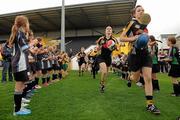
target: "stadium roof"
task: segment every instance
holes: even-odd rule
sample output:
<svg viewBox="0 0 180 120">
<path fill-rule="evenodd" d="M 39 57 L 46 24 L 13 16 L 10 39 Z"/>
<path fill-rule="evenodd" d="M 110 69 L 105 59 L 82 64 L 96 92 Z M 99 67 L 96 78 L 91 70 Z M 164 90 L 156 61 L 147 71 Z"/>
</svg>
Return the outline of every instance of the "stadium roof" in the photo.
<svg viewBox="0 0 180 120">
<path fill-rule="evenodd" d="M 110 1 L 98 2 L 94 3 L 90 3 L 66 6 L 65 13 L 66 11 L 65 20 L 66 25 L 65 23 L 66 30 L 87 29 L 91 29 L 99 27 L 104 27 L 108 25 L 115 26 L 124 26 L 129 19 L 130 21 L 131 15 L 131 11 L 134 7 L 136 3 L 136 0 L 112 0 Z M 26 15 L 29 19 L 32 30 L 36 32 L 59 31 L 58 30 L 60 31 L 61 15 L 61 7 L 52 7 L 54 8 L 39 9 L 35 10 L 25 11 L 7 14 L 0 15 L 0 34 L 9 34 L 14 20 L 15 16 L 20 15 Z"/>
<path fill-rule="evenodd" d="M 174 36 L 174 37 L 178 34 L 161 34 L 160 37 L 161 35 L 161 39 L 168 38 L 170 36 Z"/>
</svg>

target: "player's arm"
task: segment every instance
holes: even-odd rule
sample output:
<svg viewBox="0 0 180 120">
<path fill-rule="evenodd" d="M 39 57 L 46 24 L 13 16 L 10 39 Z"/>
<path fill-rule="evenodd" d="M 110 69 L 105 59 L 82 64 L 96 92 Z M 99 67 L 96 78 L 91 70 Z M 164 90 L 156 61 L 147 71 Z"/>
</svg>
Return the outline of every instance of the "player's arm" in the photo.
<svg viewBox="0 0 180 120">
<path fill-rule="evenodd" d="M 123 42 L 131 42 L 135 41 L 138 37 L 138 35 L 134 36 L 127 37 L 128 31 L 131 29 L 134 22 L 132 21 L 131 20 L 123 30 L 122 34 L 120 36 L 120 41 Z"/>
<path fill-rule="evenodd" d="M 169 51 L 170 53 L 167 58 L 162 59 L 162 61 L 169 62 L 171 62 L 173 57 L 173 51 L 172 53 L 173 50 L 172 49 Z"/>
<path fill-rule="evenodd" d="M 167 58 L 162 59 L 162 61 L 169 62 L 173 61 L 172 60 L 172 58 L 171 57 L 167 57 Z"/>
<path fill-rule="evenodd" d="M 76 54 L 77 59 L 81 58 L 80 57 L 80 52 Z"/>
</svg>

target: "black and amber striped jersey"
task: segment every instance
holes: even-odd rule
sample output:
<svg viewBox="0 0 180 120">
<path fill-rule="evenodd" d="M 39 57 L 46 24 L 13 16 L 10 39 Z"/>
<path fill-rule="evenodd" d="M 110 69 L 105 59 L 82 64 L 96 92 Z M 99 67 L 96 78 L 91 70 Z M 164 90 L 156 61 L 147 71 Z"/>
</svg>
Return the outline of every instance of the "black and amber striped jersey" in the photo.
<svg viewBox="0 0 180 120">
<path fill-rule="evenodd" d="M 146 27 L 148 26 L 146 25 L 140 24 L 137 19 L 134 18 L 129 22 L 128 23 L 124 29 L 124 30 L 126 33 L 127 37 L 132 36 L 139 35 L 145 32 L 146 33 L 148 33 L 148 31 Z"/>
<path fill-rule="evenodd" d="M 113 40 L 116 44 L 117 42 L 117 40 L 112 36 L 108 39 L 104 36 L 102 37 L 100 37 L 97 42 L 97 43 L 100 47 L 101 48 L 100 52 L 100 56 L 105 57 L 110 57 L 112 52 L 112 50 L 110 50 L 110 49 L 106 47 L 107 42 L 110 40 Z"/>
<path fill-rule="evenodd" d="M 86 53 L 84 52 L 80 52 L 76 55 L 78 56 L 78 60 L 81 61 L 85 61 Z"/>
<path fill-rule="evenodd" d="M 123 30 L 126 34 L 127 37 L 130 37 L 142 34 L 143 33 L 148 33 L 147 25 L 140 24 L 140 22 L 135 18 L 131 18 L 133 19 L 129 22 L 127 24 Z M 129 42 L 129 48 L 130 48 L 132 49 L 128 52 L 132 52 L 134 55 L 135 53 L 136 55 L 137 51 L 134 46 L 135 42 L 134 40 L 133 42 Z M 148 49 L 144 49 L 140 51 L 140 54 L 143 50 L 144 53 L 148 53 Z"/>
</svg>

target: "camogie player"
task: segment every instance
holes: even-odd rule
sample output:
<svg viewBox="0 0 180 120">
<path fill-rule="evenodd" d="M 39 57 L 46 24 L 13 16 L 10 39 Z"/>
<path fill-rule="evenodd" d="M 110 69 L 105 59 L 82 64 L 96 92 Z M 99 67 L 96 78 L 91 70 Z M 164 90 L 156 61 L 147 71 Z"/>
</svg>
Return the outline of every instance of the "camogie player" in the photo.
<svg viewBox="0 0 180 120">
<path fill-rule="evenodd" d="M 63 66 L 62 64 L 63 69 L 63 73 L 64 75 L 62 76 L 66 77 L 68 74 L 68 69 L 69 59 L 71 58 L 69 58 L 67 53 L 64 53 L 63 58 Z"/>
<path fill-rule="evenodd" d="M 59 77 L 58 72 L 59 74 L 58 70 L 59 72 L 59 68 L 58 57 L 57 52 L 58 54 L 57 48 L 58 47 L 54 46 L 50 49 L 52 49 L 52 62 L 51 60 L 53 69 L 52 77 L 52 81 L 56 81 Z M 62 79 L 62 74 L 61 77 Z"/>
<path fill-rule="evenodd" d="M 62 80 L 63 74 L 62 76 L 63 72 L 62 74 L 63 70 L 62 71 L 63 60 L 63 53 L 59 51 L 58 53 L 57 51 L 56 57 L 58 62 L 57 66 L 59 67 L 57 67 L 59 80 Z"/>
<path fill-rule="evenodd" d="M 151 35 L 149 41 L 149 48 L 152 58 L 152 82 L 153 90 L 155 91 L 159 91 L 160 89 L 159 84 L 156 73 L 160 72 L 160 67 L 158 61 L 158 45 L 154 36 Z"/>
<path fill-rule="evenodd" d="M 107 76 L 108 72 L 108 68 L 110 67 L 112 61 L 111 60 L 111 54 L 112 52 L 115 48 L 115 42 L 116 42 L 114 37 L 112 35 L 112 28 L 111 26 L 107 26 L 105 30 L 105 36 L 100 37 L 97 41 L 98 48 L 99 50 L 99 54 L 97 58 L 99 64 L 101 75 L 100 86 L 100 90 L 103 94 L 104 93 L 105 87 L 105 83 Z"/>
<path fill-rule="evenodd" d="M 11 33 L 10 37 L 8 41 L 9 45 L 13 47 L 12 62 L 11 61 L 12 66 L 12 70 L 14 75 L 15 83 L 14 102 L 14 115 L 26 115 L 31 114 L 31 110 L 25 108 L 21 108 L 22 94 L 23 90 L 25 86 L 25 82 L 29 80 L 28 75 L 29 75 L 28 70 L 29 65 L 28 56 L 29 51 L 28 51 L 30 46 L 33 46 L 33 43 L 29 44 L 27 43 L 28 39 L 29 27 L 29 22 L 27 17 L 23 16 L 16 16 L 14 23 L 14 24 L 12 27 Z"/>
<path fill-rule="evenodd" d="M 92 74 L 92 70 L 91 67 L 92 69 L 93 58 L 93 54 L 94 50 L 92 49 L 91 48 L 90 52 L 87 53 L 88 59 L 88 69 L 89 67 Z"/>
<path fill-rule="evenodd" d="M 148 50 L 148 46 L 147 45 L 142 49 L 137 49 L 135 45 L 136 41 L 141 34 L 148 31 L 146 27 L 148 25 L 143 25 L 139 22 L 140 20 L 140 19 L 144 13 L 144 8 L 141 6 L 139 5 L 135 7 L 132 13 L 133 18 L 132 19 L 127 25 L 123 31 L 120 37 L 120 40 L 124 42 L 130 42 L 132 45 L 132 49 L 129 54 L 128 59 L 128 64 L 130 72 L 128 79 L 129 79 L 128 85 L 130 88 L 131 84 L 131 80 L 132 80 L 138 81 L 140 78 L 141 71 L 145 82 L 145 91 L 146 103 L 147 103 L 146 107 L 147 111 L 149 111 L 155 114 L 160 114 L 160 110 L 154 105 L 153 96 L 152 80 L 151 76 L 152 72 L 152 59 Z"/>
<path fill-rule="evenodd" d="M 42 66 L 42 85 L 46 87 L 47 86 L 48 86 L 47 78 L 48 70 L 48 53 L 47 55 L 48 51 L 46 46 L 45 48 L 41 49 L 43 53 L 42 56 L 41 64 Z"/>
<path fill-rule="evenodd" d="M 168 37 L 167 44 L 170 47 L 169 52 L 168 58 L 163 60 L 164 61 L 169 62 L 171 66 L 170 70 L 168 75 L 171 77 L 173 86 L 174 93 L 172 93 L 172 96 L 176 96 L 176 97 L 180 96 L 180 83 L 178 81 L 178 77 L 180 77 L 180 59 L 178 51 L 179 53 L 179 51 L 177 47 L 175 46 L 176 42 L 176 38 L 174 37 Z"/>
<path fill-rule="evenodd" d="M 53 59 L 52 47 L 48 46 L 47 49 L 47 57 L 48 55 L 47 62 L 47 83 L 49 84 L 51 82 L 51 78 L 53 71 L 52 61 Z"/>
<path fill-rule="evenodd" d="M 43 55 L 44 50 L 43 52 L 42 38 L 39 37 L 35 38 L 39 41 L 38 42 L 36 45 L 37 49 L 38 48 L 36 56 L 36 75 L 35 80 L 36 84 L 35 88 L 38 89 L 42 88 L 41 87 L 39 84 L 39 79 L 41 78 L 42 74 L 42 63 L 41 65 L 42 61 L 41 63 Z"/>
<path fill-rule="evenodd" d="M 98 66 L 99 68 L 96 58 L 97 60 L 97 56 L 98 50 L 97 52 L 97 47 L 95 47 L 92 51 L 91 53 L 90 51 L 89 58 L 89 63 L 91 71 L 91 75 L 92 74 L 94 79 L 95 79 L 95 75 L 96 75 L 98 71 Z"/>
<path fill-rule="evenodd" d="M 30 47 L 29 48 L 29 52 L 28 57 L 29 65 L 28 70 L 30 74 L 29 76 L 29 80 L 26 82 L 25 83 L 25 88 L 23 89 L 22 98 L 22 107 L 25 107 L 29 105 L 27 103 L 31 101 L 29 100 L 32 96 L 32 94 L 33 96 L 32 91 L 35 86 L 35 82 L 34 78 L 36 69 L 35 66 L 36 68 L 35 63 L 35 54 L 37 49 L 35 48 L 37 47 L 32 46 Z M 32 43 L 36 41 L 36 39 L 34 39 L 33 33 L 31 30 L 29 33 L 29 38 L 28 36 L 29 43 Z"/>
<path fill-rule="evenodd" d="M 81 47 L 80 52 L 76 55 L 78 63 L 79 69 L 79 75 L 80 77 L 82 74 L 82 77 L 85 70 L 86 60 L 85 62 L 86 53 L 83 51 L 85 51 L 84 47 Z"/>
</svg>

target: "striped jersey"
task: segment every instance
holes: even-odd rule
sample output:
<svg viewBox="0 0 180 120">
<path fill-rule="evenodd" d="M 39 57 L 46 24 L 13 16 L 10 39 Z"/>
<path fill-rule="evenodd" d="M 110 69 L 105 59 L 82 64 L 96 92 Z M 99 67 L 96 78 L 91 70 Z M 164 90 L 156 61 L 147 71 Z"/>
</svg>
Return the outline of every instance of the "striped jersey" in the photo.
<svg viewBox="0 0 180 120">
<path fill-rule="evenodd" d="M 13 45 L 13 49 L 12 60 L 11 65 L 12 63 L 12 69 L 13 73 L 19 72 L 23 71 L 28 70 L 29 65 L 28 56 L 29 50 L 28 52 L 29 46 L 27 42 L 26 43 L 27 39 L 25 35 L 26 34 L 21 31 L 18 31 L 15 37 L 14 43 Z"/>
</svg>

